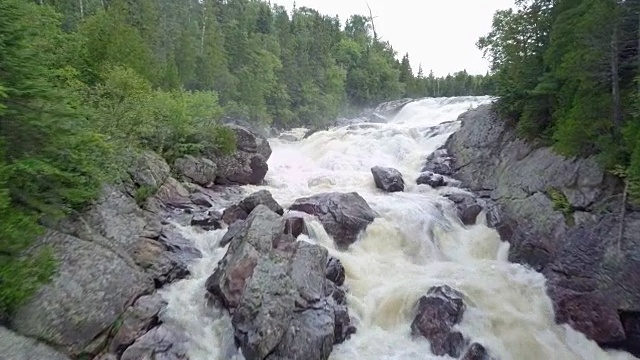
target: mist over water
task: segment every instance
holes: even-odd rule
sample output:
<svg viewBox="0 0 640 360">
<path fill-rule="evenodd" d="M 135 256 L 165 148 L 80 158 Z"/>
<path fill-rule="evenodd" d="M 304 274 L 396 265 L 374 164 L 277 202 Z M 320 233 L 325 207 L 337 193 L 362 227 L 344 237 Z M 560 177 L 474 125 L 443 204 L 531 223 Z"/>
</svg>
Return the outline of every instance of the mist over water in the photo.
<svg viewBox="0 0 640 360">
<path fill-rule="evenodd" d="M 631 355 L 619 352 L 606 352 L 569 327 L 555 324 L 552 304 L 545 291 L 545 280 L 543 276 L 522 266 L 507 262 L 508 244 L 501 242 L 498 233 L 481 222 L 476 226 L 463 227 L 449 203 L 441 194 L 463 190 L 451 188 L 434 189 L 415 183 L 426 156 L 444 144 L 449 135 L 459 128 L 456 118 L 468 109 L 492 101 L 487 97 L 425 99 L 408 104 L 389 123 L 350 125 L 316 133 L 301 141 L 291 142 L 271 139 L 273 153 L 269 161 L 268 185 L 260 187 L 248 186 L 249 191 L 266 188 L 285 209 L 297 198 L 328 191 L 359 192 L 380 215 L 356 243 L 345 252 L 337 251 L 319 222 L 309 221 L 310 237 L 302 235 L 299 240 L 312 242 L 326 247 L 331 255 L 341 260 L 346 270 L 347 303 L 359 331 L 343 344 L 335 346 L 330 360 L 382 359 L 444 359 L 431 355 L 428 340 L 410 337 L 410 326 L 418 299 L 432 286 L 446 284 L 464 293 L 467 309 L 458 328 L 466 337 L 485 346 L 495 358 L 520 360 L 573 359 L 635 359 Z M 217 245 L 225 230 L 201 232 L 186 226 L 182 231 L 203 252 L 204 257 L 191 266 L 192 277 L 171 285 L 163 294 L 170 304 L 162 320 L 185 329 L 190 335 L 190 356 L 191 360 L 242 359 L 233 345 L 233 333 L 228 315 L 206 305 L 204 283 L 226 251 Z M 375 188 L 370 168 L 376 165 L 394 167 L 403 173 L 406 185 L 404 193 L 386 194 Z M 303 131 L 292 131 L 302 138 Z"/>
</svg>

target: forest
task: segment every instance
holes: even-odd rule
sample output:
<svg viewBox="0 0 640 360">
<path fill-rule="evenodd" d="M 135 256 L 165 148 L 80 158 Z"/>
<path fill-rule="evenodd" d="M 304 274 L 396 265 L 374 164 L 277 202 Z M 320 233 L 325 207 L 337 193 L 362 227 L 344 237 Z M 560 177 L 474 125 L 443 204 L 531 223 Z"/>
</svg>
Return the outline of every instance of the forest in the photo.
<svg viewBox="0 0 640 360">
<path fill-rule="evenodd" d="M 353 15 L 344 24 L 336 17 L 327 16 L 306 7 L 287 12 L 283 7 L 254 0 L 0 0 L 0 322 L 50 276 L 56 264 L 46 250 L 36 253 L 25 252 L 36 237 L 58 220 L 81 211 L 99 195 L 102 184 L 121 180 L 135 153 L 150 148 L 170 161 L 184 154 L 197 154 L 207 147 L 222 153 L 233 151 L 236 143 L 232 133 L 219 125 L 228 118 L 280 128 L 327 125 L 340 114 L 349 114 L 380 102 L 405 97 L 479 95 L 493 92 L 492 77 L 461 72 L 444 77 L 425 76 L 420 68 L 415 76 L 407 54 L 400 60 L 390 43 L 380 39 L 369 16 Z"/>
<path fill-rule="evenodd" d="M 567 156 L 596 156 L 611 173 L 625 180 L 623 197 L 638 203 L 640 198 L 640 0 L 516 0 L 516 8 L 498 11 L 494 16 L 492 31 L 477 42 L 491 63 L 495 94 L 499 97 L 498 108 L 501 114 L 515 125 L 520 135 L 542 145 L 552 144 L 556 151 Z"/>
</svg>

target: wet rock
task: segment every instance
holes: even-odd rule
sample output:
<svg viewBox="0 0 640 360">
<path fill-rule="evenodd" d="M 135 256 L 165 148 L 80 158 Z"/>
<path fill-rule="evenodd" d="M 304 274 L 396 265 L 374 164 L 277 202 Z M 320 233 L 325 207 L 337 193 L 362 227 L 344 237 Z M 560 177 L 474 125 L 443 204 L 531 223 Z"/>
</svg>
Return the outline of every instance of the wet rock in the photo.
<svg viewBox="0 0 640 360">
<path fill-rule="evenodd" d="M 463 295 L 457 291 L 445 285 L 431 288 L 425 296 L 421 297 L 419 301 L 417 314 L 411 326 L 413 335 L 420 335 L 427 339 L 430 343 L 432 352 L 438 356 L 448 355 L 454 357 L 459 357 L 465 345 L 465 341 L 461 333 L 453 330 L 453 326 L 459 323 L 462 319 L 466 307 L 463 301 Z"/>
<path fill-rule="evenodd" d="M 236 205 L 228 207 L 224 212 L 222 218 L 225 223 L 232 224 L 237 221 L 246 219 L 249 213 L 250 213 L 259 205 L 263 205 L 279 215 L 283 215 L 284 211 L 282 207 L 274 200 L 270 192 L 266 190 L 262 190 L 255 192 L 245 198 Z"/>
<path fill-rule="evenodd" d="M 333 237 L 334 241 L 339 248 L 344 249 L 356 241 L 359 234 L 371 223 L 372 223 L 377 215 L 360 195 L 354 192 L 348 193 L 334 193 L 324 193 L 305 198 L 298 199 L 291 205 L 290 209 L 307 213 L 316 216 L 323 225 L 328 234 Z"/>
<path fill-rule="evenodd" d="M 272 211 L 280 215 L 283 215 L 284 211 L 282 207 L 274 200 L 270 192 L 266 190 L 261 190 L 253 193 L 241 201 L 238 205 L 248 214 L 252 212 L 258 205 L 264 205 Z"/>
<path fill-rule="evenodd" d="M 215 213 L 207 212 L 206 213 L 202 213 L 194 215 L 191 220 L 190 224 L 193 226 L 197 226 L 202 228 L 205 230 L 216 230 L 222 228 L 221 220 Z"/>
<path fill-rule="evenodd" d="M 338 286 L 342 286 L 345 280 L 345 270 L 340 260 L 332 257 L 327 261 L 326 272 L 326 278 L 334 283 Z"/>
<path fill-rule="evenodd" d="M 196 205 L 203 206 L 208 208 L 213 206 L 214 201 L 208 196 L 202 193 L 195 193 L 190 196 L 191 201 Z"/>
<path fill-rule="evenodd" d="M 51 360 L 70 360 L 70 358 L 48 346 L 31 339 L 19 335 L 1 326 L 0 327 L 0 359 L 7 360 L 38 360 L 42 359 Z"/>
<path fill-rule="evenodd" d="M 492 357 L 488 353 L 484 346 L 478 343 L 472 343 L 461 358 L 461 360 L 492 360 Z"/>
<path fill-rule="evenodd" d="M 404 181 L 401 174 L 398 170 L 391 168 L 376 166 L 371 169 L 376 187 L 387 192 L 400 192 L 404 191 Z"/>
<path fill-rule="evenodd" d="M 452 164 L 453 160 L 448 154 L 446 149 L 438 149 L 427 157 L 425 165 L 422 170 L 422 172 L 430 172 L 446 176 L 451 176 L 453 173 Z"/>
<path fill-rule="evenodd" d="M 434 188 L 440 187 L 448 185 L 448 184 L 444 177 L 441 175 L 430 172 L 425 172 L 420 175 L 416 181 L 417 185 L 428 185 Z"/>
<path fill-rule="evenodd" d="M 294 142 L 298 141 L 298 138 L 296 136 L 289 134 L 283 134 L 278 137 L 281 140 L 290 142 Z"/>
<path fill-rule="evenodd" d="M 458 193 L 454 194 L 448 194 L 444 196 L 455 204 L 458 216 L 464 225 L 472 225 L 476 223 L 477 216 L 482 212 L 483 208 L 481 204 L 474 196 L 466 194 L 461 194 Z"/>
<path fill-rule="evenodd" d="M 193 204 L 190 199 L 190 193 L 180 182 L 170 176 L 162 186 L 158 189 L 156 193 L 148 199 L 144 206 L 147 209 L 158 214 L 163 213 L 169 210 L 178 208 L 180 209 L 193 208 Z"/>
<path fill-rule="evenodd" d="M 285 233 L 292 235 L 295 239 L 302 234 L 307 234 L 304 218 L 296 216 L 294 217 L 286 217 L 285 224 Z"/>
<path fill-rule="evenodd" d="M 245 127 L 237 125 L 230 124 L 226 126 L 234 132 L 236 139 L 236 146 L 239 151 L 251 153 L 256 153 L 262 155 L 265 159 L 269 159 L 272 151 L 266 138 L 255 133 Z"/>
<path fill-rule="evenodd" d="M 162 309 L 166 306 L 166 302 L 157 292 L 156 294 L 140 297 L 133 306 L 129 307 L 122 316 L 121 324 L 110 343 L 109 348 L 109 352 L 121 356 L 124 351 L 140 337 L 152 328 L 158 324 L 158 315 Z"/>
<path fill-rule="evenodd" d="M 340 332 L 349 331 L 350 319 L 345 305 L 339 305 L 327 290 L 330 283 L 325 276 L 328 254 L 326 249 L 304 242 L 296 242 L 292 236 L 284 233 L 286 220 L 263 205 L 258 205 L 244 221 L 235 223 L 238 228 L 230 244 L 227 253 L 206 283 L 207 292 L 212 299 L 230 312 L 236 340 L 247 360 L 262 359 L 294 359 L 327 360 L 336 339 L 336 327 Z"/>
<path fill-rule="evenodd" d="M 224 210 L 223 214 L 222 219 L 225 223 L 231 225 L 238 221 L 246 219 L 249 214 L 238 205 L 232 205 Z"/>
<path fill-rule="evenodd" d="M 160 155 L 150 151 L 145 151 L 136 157 L 128 171 L 134 183 L 140 186 L 147 186 L 158 189 L 170 175 L 170 167 Z"/>
<path fill-rule="evenodd" d="M 181 261 L 175 254 L 171 253 L 167 247 L 159 241 L 146 238 L 141 238 L 138 243 L 132 254 L 135 263 L 143 269 L 152 277 L 156 288 L 159 288 L 166 284 L 176 280 L 186 278 L 189 274 L 188 265 L 185 261 Z"/>
<path fill-rule="evenodd" d="M 139 360 L 143 359 L 160 360 L 188 360 L 188 337 L 179 330 L 172 327 L 166 324 L 163 324 L 152 329 L 144 335 L 135 341 L 135 343 L 126 349 L 120 360 Z"/>
<path fill-rule="evenodd" d="M 224 247 L 228 245 L 234 238 L 237 235 L 245 228 L 244 220 L 240 220 L 233 223 L 228 227 L 227 231 L 224 235 L 222 239 L 220 241 L 220 247 Z"/>
</svg>

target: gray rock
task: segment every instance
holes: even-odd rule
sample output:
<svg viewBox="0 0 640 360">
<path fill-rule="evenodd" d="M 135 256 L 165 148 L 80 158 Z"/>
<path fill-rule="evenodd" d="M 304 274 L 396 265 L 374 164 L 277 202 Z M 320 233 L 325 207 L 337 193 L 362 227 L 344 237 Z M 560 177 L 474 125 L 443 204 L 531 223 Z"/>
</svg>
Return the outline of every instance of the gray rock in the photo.
<svg viewBox="0 0 640 360">
<path fill-rule="evenodd" d="M 285 234 L 289 234 L 296 238 L 302 234 L 308 234 L 306 227 L 304 218 L 297 216 L 287 216 L 285 219 Z"/>
<path fill-rule="evenodd" d="M 369 224 L 373 222 L 377 215 L 360 195 L 354 192 L 348 193 L 340 193 L 334 192 L 314 195 L 310 197 L 298 199 L 291 205 L 290 209 L 307 213 L 316 216 L 323 225 L 328 234 L 333 237 L 334 241 L 339 248 L 346 249 L 350 245 L 356 241 L 358 236 Z"/>
<path fill-rule="evenodd" d="M 129 307 L 122 316 L 121 323 L 110 343 L 109 348 L 109 352 L 121 356 L 127 348 L 148 331 L 158 325 L 158 315 L 162 309 L 166 307 L 166 302 L 161 295 L 156 293 L 153 295 L 140 297 L 133 306 Z"/>
<path fill-rule="evenodd" d="M 444 177 L 441 175 L 430 172 L 425 172 L 420 175 L 416 181 L 417 185 L 428 185 L 434 188 L 440 187 L 448 185 Z"/>
<path fill-rule="evenodd" d="M 0 360 L 70 360 L 70 358 L 55 350 L 43 344 L 39 343 L 32 339 L 26 338 L 15 333 L 1 326 L 0 327 Z"/>
<path fill-rule="evenodd" d="M 461 358 L 461 360 L 492 360 L 492 358 L 489 354 L 484 346 L 478 343 L 472 343 Z"/>
<path fill-rule="evenodd" d="M 327 360 L 337 335 L 353 331 L 344 301 L 339 305 L 327 290 L 330 284 L 325 275 L 328 254 L 326 249 L 304 242 L 296 242 L 292 236 L 284 233 L 286 220 L 260 203 L 244 221 L 235 223 L 234 235 L 227 252 L 205 286 L 210 297 L 230 312 L 236 340 L 247 360 L 264 359 L 296 359 Z"/>
<path fill-rule="evenodd" d="M 192 202 L 196 205 L 203 206 L 208 208 L 213 206 L 214 202 L 212 198 L 211 198 L 205 194 L 198 192 L 190 195 L 190 198 Z"/>
<path fill-rule="evenodd" d="M 215 162 L 218 166 L 218 175 L 216 179 L 216 183 L 222 185 L 243 185 L 252 184 L 257 185 L 262 182 L 268 170 L 267 160 L 269 159 L 272 151 L 268 142 L 265 138 L 256 135 L 246 128 L 236 125 L 226 125 L 235 132 L 237 143 L 237 150 L 234 154 L 215 157 Z"/>
<path fill-rule="evenodd" d="M 284 211 L 282 207 L 275 201 L 271 194 L 268 190 L 260 190 L 253 193 L 241 201 L 238 205 L 248 214 L 252 212 L 258 205 L 263 205 L 267 207 L 274 212 L 280 215 L 283 215 Z"/>
<path fill-rule="evenodd" d="M 225 125 L 235 132 L 237 149 L 244 152 L 261 154 L 266 160 L 271 156 L 272 151 L 268 142 L 265 138 L 251 131 L 247 128 L 237 125 Z"/>
<path fill-rule="evenodd" d="M 232 225 L 238 221 L 244 220 L 247 218 L 248 214 L 243 208 L 238 205 L 232 205 L 224 210 L 223 214 L 222 219 L 227 225 Z"/>
<path fill-rule="evenodd" d="M 165 182 L 151 198 L 149 198 L 144 206 L 146 209 L 158 214 L 159 214 L 178 208 L 193 208 L 194 205 L 190 199 L 190 193 L 180 182 L 170 176 Z"/>
<path fill-rule="evenodd" d="M 42 287 L 29 302 L 18 310 L 13 319 L 12 326 L 17 331 L 26 336 L 42 339 L 71 354 L 80 354 L 97 337 L 112 325 L 133 299 L 142 294 L 150 292 L 154 287 L 153 281 L 141 269 L 125 260 L 109 249 L 104 248 L 98 244 L 50 230 L 39 242 L 39 246 L 46 245 L 53 247 L 58 264 L 58 269 L 51 283 Z"/>
<path fill-rule="evenodd" d="M 623 314 L 640 313 L 640 292 L 637 285 L 640 281 L 640 261 L 635 250 L 640 246 L 640 215 L 632 209 L 627 212 L 621 227 L 620 199 L 612 196 L 620 190 L 619 182 L 605 174 L 594 158 L 566 158 L 554 153 L 551 148 L 533 146 L 516 137 L 515 131 L 496 115 L 491 106 L 482 106 L 461 116 L 462 128 L 449 138 L 445 147 L 453 158 L 454 176 L 473 191 L 491 194 L 486 200 L 488 224 L 497 229 L 503 240 L 510 242 L 509 260 L 526 264 L 543 273 L 548 279 L 548 292 L 554 304 L 556 319 L 559 323 L 567 323 L 601 345 L 616 345 L 640 354 L 640 338 L 621 321 Z M 553 188 L 564 195 L 574 214 L 564 214 L 556 210 L 549 193 Z"/>
<path fill-rule="evenodd" d="M 327 261 L 326 272 L 326 278 L 338 286 L 342 286 L 345 280 L 345 271 L 344 267 L 340 261 L 340 260 L 332 257 Z"/>
<path fill-rule="evenodd" d="M 422 170 L 422 172 L 430 172 L 446 176 L 451 176 L 453 173 L 452 164 L 453 160 L 448 154 L 446 149 L 438 149 L 427 157 L 425 165 Z"/>
<path fill-rule="evenodd" d="M 220 241 L 220 247 L 223 247 L 228 245 L 235 237 L 237 235 L 242 231 L 243 231 L 246 225 L 245 225 L 244 221 L 240 220 L 233 223 L 228 227 L 227 231 L 224 235 L 222 239 Z"/>
<path fill-rule="evenodd" d="M 217 216 L 209 212 L 205 212 L 207 213 L 203 213 L 195 214 L 192 218 L 190 224 L 193 226 L 197 226 L 202 228 L 205 230 L 216 230 L 222 228 L 221 219 Z"/>
<path fill-rule="evenodd" d="M 139 186 L 149 186 L 153 188 L 159 188 L 170 175 L 170 167 L 160 155 L 150 151 L 144 151 L 136 157 L 128 171 L 133 181 Z"/>
<path fill-rule="evenodd" d="M 132 256 L 136 264 L 146 271 L 153 279 L 156 288 L 159 288 L 168 283 L 187 277 L 190 273 L 188 269 L 188 261 L 181 259 L 179 255 L 171 252 L 169 248 L 161 241 L 145 238 L 140 238 L 133 252 Z"/>
<path fill-rule="evenodd" d="M 452 201 L 455 205 L 458 216 L 464 225 L 472 225 L 476 223 L 477 216 L 480 214 L 483 209 L 482 205 L 474 196 L 465 194 L 456 193 L 454 194 L 449 194 L 445 195 L 448 199 Z"/>
<path fill-rule="evenodd" d="M 404 181 L 400 172 L 396 169 L 376 166 L 371 169 L 376 187 L 387 192 L 400 192 L 404 191 Z"/>
<path fill-rule="evenodd" d="M 176 159 L 174 163 L 174 167 L 179 174 L 189 179 L 199 185 L 205 186 L 214 182 L 216 177 L 217 165 L 211 160 L 204 158 L 198 158 L 188 155 L 181 158 Z"/>
<path fill-rule="evenodd" d="M 188 360 L 188 337 L 178 329 L 166 324 L 163 324 L 152 329 L 144 335 L 135 341 L 133 345 L 126 349 L 120 360 Z"/>
<path fill-rule="evenodd" d="M 463 295 L 457 291 L 445 285 L 431 288 L 425 296 L 421 297 L 419 301 L 417 314 L 411 326 L 412 334 L 416 335 L 420 335 L 427 339 L 430 343 L 433 354 L 440 356 L 448 355 L 455 358 L 459 357 L 465 345 L 465 341 L 461 333 L 453 330 L 453 327 L 461 321 L 466 307 L 463 301 Z"/>
</svg>

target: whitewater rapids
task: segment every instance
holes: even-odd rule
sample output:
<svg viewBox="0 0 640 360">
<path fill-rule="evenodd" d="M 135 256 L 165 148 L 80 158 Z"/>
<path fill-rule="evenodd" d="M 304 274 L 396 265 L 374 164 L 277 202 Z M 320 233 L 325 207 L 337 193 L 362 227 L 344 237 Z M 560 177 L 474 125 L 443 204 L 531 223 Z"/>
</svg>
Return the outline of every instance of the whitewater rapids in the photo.
<svg viewBox="0 0 640 360">
<path fill-rule="evenodd" d="M 488 97 L 422 99 L 406 105 L 389 123 L 350 125 L 316 133 L 300 141 L 292 142 L 270 139 L 273 153 L 269 161 L 268 186 L 258 187 L 248 186 L 247 191 L 266 188 L 285 209 L 297 198 L 328 191 L 359 192 L 381 216 L 368 227 L 361 239 L 344 252 L 338 251 L 319 223 L 309 223 L 311 238 L 302 235 L 298 240 L 314 242 L 326 247 L 331 255 L 341 260 L 346 270 L 347 303 L 358 330 L 347 342 L 334 347 L 330 360 L 352 360 L 447 359 L 432 355 L 427 339 L 411 339 L 410 328 L 417 301 L 431 286 L 446 284 L 462 292 L 467 306 L 462 322 L 457 327 L 466 337 L 485 346 L 494 357 L 503 360 L 537 360 L 558 359 L 567 360 L 636 359 L 627 353 L 602 350 L 599 346 L 568 326 L 555 324 L 552 304 L 545 291 L 545 279 L 538 273 L 507 261 L 508 244 L 501 241 L 496 231 L 485 226 L 481 214 L 478 225 L 465 227 L 460 223 L 447 200 L 440 194 L 461 190 L 450 188 L 435 189 L 414 184 L 426 157 L 440 146 L 461 125 L 453 121 L 466 110 L 491 101 Z M 189 355 L 191 360 L 243 359 L 233 344 L 233 333 L 229 317 L 222 312 L 206 306 L 204 283 L 226 251 L 217 245 L 225 230 L 204 233 L 185 226 L 182 231 L 203 253 L 204 257 L 191 265 L 192 276 L 170 286 L 163 293 L 169 304 L 163 320 L 185 329 L 189 336 Z M 402 172 L 407 185 L 404 193 L 386 194 L 375 188 L 370 168 L 377 165 L 393 167 Z"/>
</svg>

